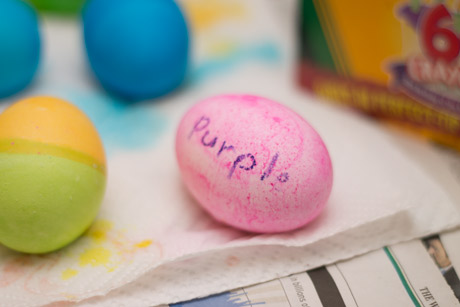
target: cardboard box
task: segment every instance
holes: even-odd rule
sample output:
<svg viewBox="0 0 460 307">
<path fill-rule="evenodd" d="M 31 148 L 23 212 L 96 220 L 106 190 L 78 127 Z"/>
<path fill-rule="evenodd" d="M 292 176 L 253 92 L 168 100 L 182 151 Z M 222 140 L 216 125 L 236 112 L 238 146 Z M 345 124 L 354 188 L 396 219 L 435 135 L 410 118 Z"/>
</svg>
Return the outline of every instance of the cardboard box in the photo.
<svg viewBox="0 0 460 307">
<path fill-rule="evenodd" d="M 365 1 L 361 0 L 346 1 L 340 0 L 300 0 L 300 35 L 301 61 L 299 67 L 299 84 L 309 91 L 336 103 L 347 105 L 379 119 L 383 119 L 460 150 L 460 12 L 460 1 L 386 0 Z"/>
</svg>

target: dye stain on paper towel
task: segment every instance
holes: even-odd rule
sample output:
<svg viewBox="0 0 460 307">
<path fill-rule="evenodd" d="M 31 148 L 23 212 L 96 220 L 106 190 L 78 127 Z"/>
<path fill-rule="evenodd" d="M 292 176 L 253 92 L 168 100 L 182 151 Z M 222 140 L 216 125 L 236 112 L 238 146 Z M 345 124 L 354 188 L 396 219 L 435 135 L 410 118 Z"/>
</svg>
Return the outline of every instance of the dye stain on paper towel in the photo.
<svg viewBox="0 0 460 307">
<path fill-rule="evenodd" d="M 205 0 L 188 0 L 181 3 L 185 9 L 187 15 L 193 29 L 199 32 L 214 27 L 221 22 L 225 20 L 243 20 L 248 15 L 247 9 L 243 2 L 233 1 Z"/>
<path fill-rule="evenodd" d="M 80 272 L 76 271 L 78 270 L 70 269 L 71 268 L 64 270 L 62 273 L 61 277 L 63 280 L 67 280 L 75 276 Z"/>
<path fill-rule="evenodd" d="M 191 73 L 191 80 L 192 84 L 203 82 L 211 78 L 216 75 L 226 73 L 238 67 L 251 62 L 258 62 L 268 64 L 276 64 L 280 62 L 281 56 L 278 46 L 272 42 L 268 41 L 253 44 L 251 45 L 241 45 L 229 42 L 213 46 L 212 50 L 207 58 L 200 63 L 198 63 Z"/>
<path fill-rule="evenodd" d="M 162 115 L 154 104 L 150 103 L 142 104 L 132 104 L 112 97 L 104 93 L 90 92 L 80 92 L 68 89 L 63 91 L 57 91 L 56 95 L 70 101 L 87 114 L 95 125 L 102 139 L 106 149 L 109 155 L 118 149 L 129 150 L 135 150 L 147 148 L 154 146 L 157 139 L 167 129 L 167 117 Z"/>
<path fill-rule="evenodd" d="M 276 42 L 270 39 L 257 37 L 249 42 L 236 39 L 234 33 L 219 30 L 223 25 L 227 26 L 226 29 L 247 29 L 251 27 L 253 18 L 259 14 L 254 6 L 245 1 L 211 0 L 187 0 L 181 2 L 190 23 L 194 36 L 201 48 L 203 52 L 202 56 L 198 56 L 192 68 L 189 76 L 189 80 L 192 86 L 210 80 L 217 75 L 221 75 L 232 72 L 235 69 L 249 63 L 259 63 L 271 65 L 280 63 L 281 58 L 280 53 L 280 48 Z M 219 39 L 211 39 L 217 37 Z"/>
<path fill-rule="evenodd" d="M 187 302 L 170 305 L 170 307 L 241 307 L 261 305 L 265 305 L 265 302 L 252 302 L 246 295 L 245 291 L 241 289 L 240 290 L 227 292 L 221 294 L 215 295 L 200 299 L 193 300 Z"/>
<path fill-rule="evenodd" d="M 122 264 L 130 260 L 137 251 L 144 249 L 152 245 L 153 241 L 149 239 L 137 242 L 133 242 L 125 237 L 122 230 L 115 229 L 112 222 L 105 220 L 98 220 L 93 225 L 84 235 L 84 239 L 88 240 L 87 246 L 78 254 L 78 259 L 75 268 L 69 267 L 62 271 L 61 278 L 67 280 L 77 276 L 79 272 L 76 268 L 80 269 L 102 267 L 109 273 L 114 271 Z"/>
</svg>

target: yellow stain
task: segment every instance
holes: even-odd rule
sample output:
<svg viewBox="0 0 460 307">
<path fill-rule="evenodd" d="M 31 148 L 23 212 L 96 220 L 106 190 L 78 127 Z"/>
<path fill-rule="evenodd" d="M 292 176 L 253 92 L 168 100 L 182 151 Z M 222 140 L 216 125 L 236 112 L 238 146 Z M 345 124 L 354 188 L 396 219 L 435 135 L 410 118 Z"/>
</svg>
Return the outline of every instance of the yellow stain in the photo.
<svg viewBox="0 0 460 307">
<path fill-rule="evenodd" d="M 89 230 L 87 234 L 95 243 L 101 243 L 107 240 L 107 234 L 113 227 L 113 223 L 109 221 L 105 220 L 97 220 L 92 226 Z"/>
<path fill-rule="evenodd" d="M 68 268 L 69 269 L 64 270 L 62 273 L 61 277 L 63 280 L 67 280 L 77 275 L 79 272 L 76 270 Z"/>
<path fill-rule="evenodd" d="M 189 1 L 191 0 L 182 2 L 188 15 L 193 27 L 199 30 L 209 28 L 213 26 L 222 20 L 227 19 L 239 19 L 245 16 L 245 7 L 240 3 L 227 0 L 201 0 Z"/>
<path fill-rule="evenodd" d="M 136 244 L 135 245 L 135 246 L 141 248 L 145 248 L 151 245 L 152 244 L 152 240 L 145 240 L 140 242 Z"/>
<path fill-rule="evenodd" d="M 236 48 L 236 44 L 231 42 L 225 41 L 223 42 L 214 43 L 214 44 L 210 46 L 209 51 L 212 55 L 223 56 L 231 54 Z"/>
<path fill-rule="evenodd" d="M 80 256 L 79 261 L 79 265 L 82 266 L 90 265 L 93 267 L 104 265 L 108 265 L 109 264 L 112 253 L 111 251 L 105 248 L 101 247 L 93 247 L 95 248 L 86 249 Z"/>
<path fill-rule="evenodd" d="M 72 294 L 68 294 L 64 293 L 63 294 L 67 299 L 72 300 L 76 300 L 77 298 L 78 297 Z M 75 303 L 69 302 L 62 302 L 64 305 L 61 306 L 70 306 L 74 304 Z M 57 305 L 60 306 L 62 305 Z"/>
</svg>

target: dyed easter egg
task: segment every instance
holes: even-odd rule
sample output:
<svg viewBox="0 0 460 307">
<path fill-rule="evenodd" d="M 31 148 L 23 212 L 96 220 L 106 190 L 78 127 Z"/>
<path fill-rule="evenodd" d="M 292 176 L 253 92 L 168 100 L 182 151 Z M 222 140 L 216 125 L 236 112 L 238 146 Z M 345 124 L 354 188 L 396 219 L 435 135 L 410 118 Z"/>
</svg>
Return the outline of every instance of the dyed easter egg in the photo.
<svg viewBox="0 0 460 307">
<path fill-rule="evenodd" d="M 289 231 L 303 226 L 319 215 L 326 203 L 332 187 L 332 167 L 328 151 L 318 133 L 302 118 L 291 110 L 273 101 L 256 96 L 240 95 L 224 95 L 211 98 L 198 103 L 188 111 L 181 121 L 176 136 L 176 154 L 183 181 L 196 200 L 217 220 L 246 231 L 265 233 Z"/>
<path fill-rule="evenodd" d="M 154 98 L 168 93 L 180 85 L 184 79 L 188 61 L 189 39 L 187 27 L 183 16 L 177 4 L 171 0 L 91 0 L 83 9 L 84 38 L 89 62 L 95 75 L 105 89 L 126 99 L 133 100 L 140 100 Z"/>
<path fill-rule="evenodd" d="M 80 12 L 85 0 L 64 0 L 66 1 L 60 0 L 28 0 L 39 10 L 45 12 L 49 12 L 57 14 L 70 15 L 76 14 Z"/>
<path fill-rule="evenodd" d="M 37 70 L 40 56 L 40 37 L 39 35 L 37 15 L 30 5 L 26 1 L 16 0 L 2 0 L 0 3 L 0 98 L 12 95 L 25 88 L 32 80 Z"/>
<path fill-rule="evenodd" d="M 46 253 L 63 247 L 81 235 L 90 226 L 98 211 L 105 191 L 106 177 L 106 168 L 105 155 L 102 143 L 95 128 L 89 119 L 77 108 L 71 104 L 60 99 L 49 97 L 34 97 L 20 101 L 6 109 L 0 116 L 0 243 L 15 250 L 30 253 Z"/>
</svg>

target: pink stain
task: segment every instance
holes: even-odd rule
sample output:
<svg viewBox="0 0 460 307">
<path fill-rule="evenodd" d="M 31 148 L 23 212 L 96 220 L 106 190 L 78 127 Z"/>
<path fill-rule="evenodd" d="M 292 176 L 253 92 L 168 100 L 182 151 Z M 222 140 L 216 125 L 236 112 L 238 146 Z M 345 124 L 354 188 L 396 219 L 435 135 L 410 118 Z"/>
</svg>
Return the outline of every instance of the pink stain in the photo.
<svg viewBox="0 0 460 307">
<path fill-rule="evenodd" d="M 238 265 L 240 263 L 240 259 L 237 257 L 232 255 L 227 257 L 226 262 L 227 266 L 232 267 Z"/>
<path fill-rule="evenodd" d="M 75 306 L 76 304 L 75 302 L 63 301 L 58 301 L 60 302 L 56 302 L 43 306 L 46 307 L 68 307 Z"/>
<path fill-rule="evenodd" d="M 205 190 L 210 190 L 210 187 L 211 185 L 208 179 L 205 175 L 200 173 L 200 174 L 197 175 L 200 181 L 204 186 Z"/>
<path fill-rule="evenodd" d="M 26 275 L 28 271 L 28 267 L 31 263 L 31 260 L 29 256 L 19 256 L 8 261 L 4 264 L 1 270 L 0 277 L 0 287 L 6 287 L 20 279 Z"/>
</svg>

